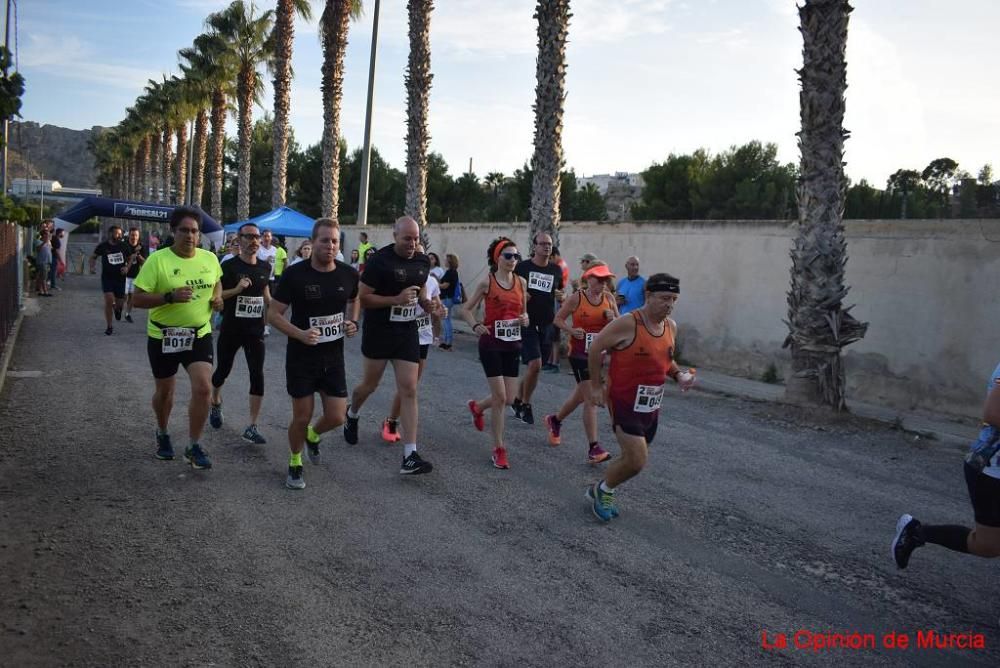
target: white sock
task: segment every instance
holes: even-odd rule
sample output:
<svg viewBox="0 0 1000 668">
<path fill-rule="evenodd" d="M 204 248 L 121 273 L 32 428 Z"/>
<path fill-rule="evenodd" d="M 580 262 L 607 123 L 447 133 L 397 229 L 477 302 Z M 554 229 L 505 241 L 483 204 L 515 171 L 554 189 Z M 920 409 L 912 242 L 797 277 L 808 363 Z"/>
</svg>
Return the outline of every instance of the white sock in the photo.
<svg viewBox="0 0 1000 668">
<path fill-rule="evenodd" d="M 417 443 L 404 444 L 404 458 L 409 456 L 413 453 L 417 451 Z"/>
<path fill-rule="evenodd" d="M 614 492 L 614 488 L 609 487 L 606 483 L 606 482 L 602 480 L 599 485 L 599 488 L 604 492 L 613 494 Z"/>
<path fill-rule="evenodd" d="M 353 407 L 349 407 L 347 411 L 347 416 L 353 419 L 357 419 L 360 415 L 355 411 Z"/>
</svg>

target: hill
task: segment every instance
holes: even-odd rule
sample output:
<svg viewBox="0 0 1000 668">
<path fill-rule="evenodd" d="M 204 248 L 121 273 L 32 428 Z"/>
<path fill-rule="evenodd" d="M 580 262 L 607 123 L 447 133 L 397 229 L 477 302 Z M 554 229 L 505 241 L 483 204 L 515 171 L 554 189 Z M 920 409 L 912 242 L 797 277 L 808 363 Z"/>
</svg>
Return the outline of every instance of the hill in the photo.
<svg viewBox="0 0 1000 668">
<path fill-rule="evenodd" d="M 99 126 L 84 130 L 75 130 L 52 125 L 40 125 L 34 122 L 11 122 L 8 155 L 9 179 L 29 177 L 56 180 L 67 187 L 97 188 L 97 175 L 94 164 L 94 158 L 88 148 L 88 141 L 105 129 Z"/>
</svg>

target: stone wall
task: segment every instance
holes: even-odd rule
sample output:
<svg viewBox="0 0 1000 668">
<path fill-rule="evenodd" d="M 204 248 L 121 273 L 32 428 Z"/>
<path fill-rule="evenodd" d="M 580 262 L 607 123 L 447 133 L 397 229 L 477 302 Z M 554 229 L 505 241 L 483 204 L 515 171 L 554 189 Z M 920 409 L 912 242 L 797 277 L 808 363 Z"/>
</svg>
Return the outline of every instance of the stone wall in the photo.
<svg viewBox="0 0 1000 668">
<path fill-rule="evenodd" d="M 871 324 L 866 339 L 845 349 L 850 398 L 906 409 L 922 409 L 968 416 L 980 415 L 986 380 L 1000 358 L 1000 298 L 995 287 L 1000 276 L 1000 220 L 847 221 L 849 304 L 856 304 L 854 316 Z M 629 223 L 621 224 L 563 223 L 559 243 L 575 277 L 579 275 L 577 257 L 592 251 L 622 274 L 626 257 L 635 253 L 640 259 L 643 275 L 665 270 L 681 278 L 682 297 L 675 315 L 680 327 L 679 344 L 683 357 L 696 365 L 757 378 L 773 363 L 784 378 L 789 355 L 781 346 L 788 330 L 784 324 L 794 224 L 765 221 L 674 221 L 662 223 Z M 513 237 L 524 254 L 529 253 L 527 224 L 449 224 L 431 225 L 432 252 L 456 252 L 461 258 L 460 277 L 469 290 L 486 272 L 485 247 L 498 233 Z M 366 230 L 379 245 L 392 241 L 390 228 L 370 225 Z M 357 228 L 345 227 L 347 252 L 357 245 Z"/>
</svg>

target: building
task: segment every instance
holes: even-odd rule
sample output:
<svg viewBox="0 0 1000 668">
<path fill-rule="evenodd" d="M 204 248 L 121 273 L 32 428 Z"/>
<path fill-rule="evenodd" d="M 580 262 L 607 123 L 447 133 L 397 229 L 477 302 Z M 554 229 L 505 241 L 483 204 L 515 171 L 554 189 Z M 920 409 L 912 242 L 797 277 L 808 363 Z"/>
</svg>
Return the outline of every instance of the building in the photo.
<svg viewBox="0 0 1000 668">
<path fill-rule="evenodd" d="M 612 183 L 628 186 L 632 188 L 638 188 L 641 192 L 644 182 L 641 174 L 624 172 L 617 172 L 613 174 L 600 174 L 589 176 L 578 177 L 577 180 L 578 187 L 582 188 L 589 184 L 593 184 L 598 190 L 602 196 L 607 194 L 609 187 Z"/>
<path fill-rule="evenodd" d="M 14 178 L 11 183 L 10 194 L 20 199 L 38 199 L 42 197 L 65 202 L 76 201 L 91 196 L 101 196 L 103 192 L 99 189 L 63 187 L 58 181 L 52 180 L 29 178 Z"/>
</svg>

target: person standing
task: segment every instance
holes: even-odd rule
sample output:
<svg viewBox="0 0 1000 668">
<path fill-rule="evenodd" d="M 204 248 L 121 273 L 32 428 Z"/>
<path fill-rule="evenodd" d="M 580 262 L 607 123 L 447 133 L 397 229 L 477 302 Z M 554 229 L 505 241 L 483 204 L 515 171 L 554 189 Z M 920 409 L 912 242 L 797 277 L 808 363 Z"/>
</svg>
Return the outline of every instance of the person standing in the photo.
<svg viewBox="0 0 1000 668">
<path fill-rule="evenodd" d="M 369 250 L 375 250 L 374 244 L 370 243 L 368 235 L 366 232 L 359 232 L 359 244 L 357 248 L 362 266 L 367 260 L 367 254 Z"/>
<path fill-rule="evenodd" d="M 453 253 L 447 253 L 445 260 L 447 267 L 440 280 L 441 297 L 445 312 L 441 322 L 441 341 L 438 348 L 449 352 L 452 348 L 454 335 L 452 316 L 452 308 L 456 303 L 460 281 L 458 273 L 460 262 L 458 255 Z"/>
<path fill-rule="evenodd" d="M 112 319 L 112 311 L 116 320 L 121 320 L 124 303 L 127 267 L 126 260 L 128 249 L 123 240 L 123 230 L 116 225 L 109 228 L 107 239 L 96 246 L 90 260 L 90 273 L 95 273 L 96 260 L 100 257 L 102 265 L 101 280 L 104 303 L 104 313 L 106 324 L 105 334 L 110 336 L 113 332 Z"/>
<path fill-rule="evenodd" d="M 224 304 L 216 349 L 216 369 L 212 376 L 212 395 L 209 422 L 214 429 L 222 428 L 223 418 L 221 390 L 232 369 L 236 354 L 242 347 L 249 374 L 249 424 L 243 432 L 242 439 L 253 444 L 266 444 L 266 439 L 259 433 L 258 420 L 264 392 L 264 374 L 265 348 L 263 336 L 265 309 L 271 298 L 269 290 L 269 267 L 258 259 L 257 255 L 261 234 L 256 225 L 246 222 L 238 231 L 239 255 L 221 263 L 221 294 Z"/>
<path fill-rule="evenodd" d="M 645 279 L 639 274 L 640 264 L 639 259 L 635 256 L 630 256 L 626 261 L 627 276 L 617 283 L 616 300 L 622 315 L 626 314 L 643 306 L 645 291 Z"/>
<path fill-rule="evenodd" d="M 285 367 L 287 392 L 292 399 L 292 418 L 288 426 L 289 462 L 286 486 L 291 489 L 303 489 L 305 485 L 301 456 L 304 446 L 308 446 L 308 457 L 313 464 L 319 464 L 321 435 L 345 423 L 347 388 L 343 349 L 345 336 L 353 337 L 358 331 L 358 273 L 348 265 L 335 259 L 341 238 L 338 222 L 329 218 L 320 218 L 315 222 L 311 232 L 312 252 L 308 261 L 299 262 L 286 269 L 274 295 L 268 317 L 272 325 L 288 337 Z M 322 405 L 322 417 L 313 425 L 314 396 L 318 391 Z M 291 320 L 286 314 L 291 307 Z"/>
<path fill-rule="evenodd" d="M 419 369 L 420 349 L 417 321 L 418 306 L 429 312 L 434 311 L 434 303 L 428 298 L 426 285 L 430 270 L 430 263 L 426 255 L 416 252 L 419 241 L 419 226 L 413 218 L 404 215 L 395 222 L 393 233 L 394 243 L 384 247 L 371 256 L 361 277 L 359 296 L 361 307 L 365 309 L 362 333 L 363 379 L 353 390 L 344 428 L 344 440 L 351 445 L 358 443 L 359 413 L 368 397 L 377 389 L 387 364 L 392 363 L 396 384 L 396 390 L 400 397 L 400 432 L 405 455 L 399 472 L 403 475 L 425 474 L 433 470 L 432 464 L 421 458 L 417 450 L 418 424 L 417 382 Z"/>
<path fill-rule="evenodd" d="M 136 228 L 130 228 L 126 243 L 128 258 L 126 266 L 125 293 L 126 297 L 125 306 L 125 321 L 129 323 L 134 322 L 131 315 L 133 304 L 134 281 L 149 254 L 147 250 L 142 246 L 140 239 L 140 230 Z"/>
<path fill-rule="evenodd" d="M 155 382 L 152 405 L 156 418 L 157 459 L 173 460 L 174 452 L 168 428 L 172 408 L 178 367 L 183 366 L 191 381 L 191 395 L 188 412 L 189 444 L 183 456 L 194 469 L 210 469 L 213 464 L 199 443 L 209 411 L 213 355 L 211 313 L 224 307 L 221 292 L 221 268 L 214 254 L 199 247 L 202 214 L 199 209 L 178 205 L 171 213 L 169 223 L 174 240 L 173 244 L 152 254 L 143 265 L 134 283 L 136 290 L 132 300 L 135 307 L 150 309 L 147 325 L 147 353 Z"/>
<path fill-rule="evenodd" d="M 644 306 L 611 322 L 592 341 L 588 355 L 592 403 L 598 406 L 608 405 L 614 432 L 621 448 L 621 456 L 608 467 L 604 478 L 586 489 L 586 497 L 595 516 L 602 521 L 609 521 L 619 515 L 614 503 L 615 488 L 643 470 L 648 456 L 648 446 L 655 438 L 664 383 L 668 377 L 677 381 L 684 392 L 694 384 L 694 374 L 682 372 L 673 358 L 677 325 L 670 317 L 679 296 L 679 280 L 669 274 L 659 273 L 648 278 Z M 606 393 L 601 372 L 604 352 L 610 356 Z"/>
<path fill-rule="evenodd" d="M 48 229 L 43 228 L 36 243 L 35 252 L 35 268 L 36 272 L 35 279 L 36 294 L 40 296 L 52 296 L 49 286 L 50 269 L 53 262 L 53 255 L 51 235 Z"/>
<path fill-rule="evenodd" d="M 529 297 L 527 309 L 530 323 L 522 331 L 522 363 L 528 366 L 522 376 L 515 399 L 511 407 L 515 417 L 528 424 L 534 423 L 531 399 L 536 388 L 543 360 L 550 359 L 556 301 L 563 298 L 562 269 L 549 262 L 553 245 L 551 235 L 540 232 L 532 239 L 533 251 L 532 257 L 519 263 L 514 272 L 526 280 Z"/>
<path fill-rule="evenodd" d="M 297 249 L 292 260 L 290 261 L 289 266 L 291 266 L 303 261 L 310 261 L 312 250 L 312 244 L 311 240 L 305 240 Z"/>
<path fill-rule="evenodd" d="M 53 250 L 55 254 L 56 274 L 56 278 L 65 280 L 65 276 L 67 272 L 68 242 L 65 229 L 59 228 L 55 230 L 55 238 Z"/>
</svg>

